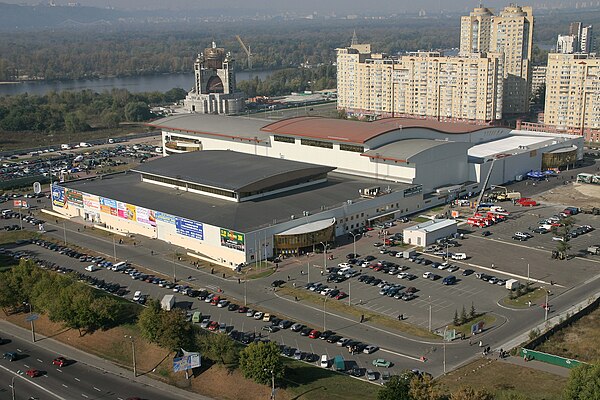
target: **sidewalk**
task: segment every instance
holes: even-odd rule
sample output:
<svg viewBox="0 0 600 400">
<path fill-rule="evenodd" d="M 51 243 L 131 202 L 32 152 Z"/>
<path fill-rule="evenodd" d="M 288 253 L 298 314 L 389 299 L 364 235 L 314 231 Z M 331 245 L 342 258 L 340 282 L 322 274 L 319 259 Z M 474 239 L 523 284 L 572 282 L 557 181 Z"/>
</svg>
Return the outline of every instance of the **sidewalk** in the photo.
<svg viewBox="0 0 600 400">
<path fill-rule="evenodd" d="M 132 371 L 127 370 L 97 356 L 87 353 L 63 343 L 36 333 L 36 342 L 30 345 L 52 351 L 57 354 L 63 354 L 69 358 L 72 358 L 82 363 L 106 373 L 110 374 L 160 390 L 176 398 L 183 399 L 188 399 L 192 398 L 202 400 L 213 400 L 211 398 L 183 390 L 143 375 L 133 379 L 132 375 Z M 30 331 L 12 324 L 4 320 L 0 319 L 0 329 L 5 332 L 17 337 L 24 338 L 30 337 Z"/>
<path fill-rule="evenodd" d="M 530 368 L 560 376 L 567 377 L 570 375 L 570 369 L 550 364 L 535 360 L 527 361 L 520 357 L 510 356 L 509 357 L 499 360 L 498 361 L 520 366 L 521 367 Z"/>
</svg>

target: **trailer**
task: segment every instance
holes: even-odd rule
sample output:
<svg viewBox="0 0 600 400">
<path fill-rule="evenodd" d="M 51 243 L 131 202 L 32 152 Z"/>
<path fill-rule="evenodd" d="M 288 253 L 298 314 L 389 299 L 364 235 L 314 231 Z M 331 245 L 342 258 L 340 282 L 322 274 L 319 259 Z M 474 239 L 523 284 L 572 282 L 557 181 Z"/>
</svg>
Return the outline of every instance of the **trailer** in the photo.
<svg viewBox="0 0 600 400">
<path fill-rule="evenodd" d="M 165 295 L 161 301 L 161 307 L 163 310 L 170 311 L 174 306 L 176 301 L 174 295 Z"/>
<path fill-rule="evenodd" d="M 595 255 L 599 255 L 600 253 L 600 246 L 596 245 L 595 245 L 587 248 L 587 252 L 590 254 Z"/>
<path fill-rule="evenodd" d="M 521 285 L 519 280 L 515 279 L 508 279 L 505 283 L 505 285 L 506 289 L 510 290 L 514 290 L 518 289 Z"/>
<path fill-rule="evenodd" d="M 345 371 L 346 369 L 345 365 L 345 361 L 343 357 L 341 356 L 335 356 L 333 363 L 333 365 L 336 371 Z"/>
</svg>

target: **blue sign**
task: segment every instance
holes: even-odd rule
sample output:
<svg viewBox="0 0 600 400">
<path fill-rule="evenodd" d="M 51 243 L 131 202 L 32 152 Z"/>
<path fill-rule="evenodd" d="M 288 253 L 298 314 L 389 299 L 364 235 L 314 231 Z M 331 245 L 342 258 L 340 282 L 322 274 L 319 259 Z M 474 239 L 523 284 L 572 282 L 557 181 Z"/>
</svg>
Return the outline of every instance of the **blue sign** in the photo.
<svg viewBox="0 0 600 400">
<path fill-rule="evenodd" d="M 158 211 L 155 211 L 155 217 L 157 221 L 159 221 L 171 224 L 175 224 L 176 217 L 172 215 L 162 212 Z"/>
<path fill-rule="evenodd" d="M 66 204 L 66 197 L 65 190 L 64 188 L 59 186 L 53 185 L 52 188 L 52 199 L 53 205 L 57 206 L 58 207 L 64 207 Z"/>
<path fill-rule="evenodd" d="M 199 222 L 186 219 L 185 218 L 175 217 L 176 232 L 179 234 L 196 239 L 200 240 L 204 240 L 203 235 L 203 224 Z"/>
<path fill-rule="evenodd" d="M 173 371 L 176 372 L 185 371 L 191 369 L 196 368 L 201 366 L 201 358 L 199 353 L 190 353 L 181 357 L 177 357 L 173 359 Z"/>
<path fill-rule="evenodd" d="M 117 208 L 117 201 L 115 200 L 110 199 L 102 197 L 99 198 L 100 205 L 103 205 L 112 208 Z"/>
</svg>

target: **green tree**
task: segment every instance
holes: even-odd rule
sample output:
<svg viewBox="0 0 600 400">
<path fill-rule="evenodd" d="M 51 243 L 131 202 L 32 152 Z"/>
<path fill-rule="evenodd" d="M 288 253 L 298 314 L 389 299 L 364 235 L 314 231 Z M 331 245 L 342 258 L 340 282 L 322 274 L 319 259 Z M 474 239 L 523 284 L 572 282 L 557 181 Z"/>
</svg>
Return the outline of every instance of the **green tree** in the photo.
<svg viewBox="0 0 600 400">
<path fill-rule="evenodd" d="M 571 247 L 569 243 L 570 239 L 570 233 L 575 222 L 574 217 L 568 217 L 561 220 L 561 226 L 555 229 L 555 234 L 562 239 L 557 242 L 557 249 L 560 259 L 567 259 L 568 252 Z"/>
<path fill-rule="evenodd" d="M 145 308 L 139 313 L 137 325 L 142 336 L 151 342 L 158 343 L 162 329 L 162 311 L 160 301 L 155 299 L 150 299 L 147 303 Z"/>
<path fill-rule="evenodd" d="M 473 302 L 472 301 L 471 307 L 469 313 L 469 319 L 474 319 L 476 317 L 477 313 Z"/>
<path fill-rule="evenodd" d="M 197 335 L 197 343 L 204 356 L 205 356 L 219 364 L 234 366 L 238 364 L 239 352 L 234 341 L 228 335 L 218 335 L 202 332 Z"/>
<path fill-rule="evenodd" d="M 260 342 L 258 343 L 253 343 L 246 347 L 240 354 L 240 367 L 244 377 L 251 379 L 260 384 L 268 384 L 271 382 L 272 374 L 274 374 L 276 380 L 284 377 L 283 363 L 279 354 L 279 349 L 277 344 L 273 342 L 266 343 Z"/>
<path fill-rule="evenodd" d="M 148 105 L 143 102 L 139 101 L 130 102 L 125 105 L 125 117 L 128 121 L 137 122 L 145 121 L 151 118 L 151 114 Z"/>
<path fill-rule="evenodd" d="M 460 323 L 459 319 L 458 312 L 455 308 L 455 313 L 453 319 L 453 325 L 458 326 Z"/>
<path fill-rule="evenodd" d="M 582 364 L 572 369 L 566 386 L 564 392 L 564 398 L 567 400 L 600 400 L 600 364 Z"/>
<path fill-rule="evenodd" d="M 422 376 L 415 376 L 410 380 L 409 389 L 409 395 L 412 400 L 440 400 L 444 398 L 443 394 L 438 388 L 430 375 L 426 374 Z"/>
<path fill-rule="evenodd" d="M 67 132 L 74 133 L 82 131 L 86 131 L 90 129 L 90 126 L 86 123 L 85 119 L 85 115 L 80 111 L 76 112 L 67 113 L 64 117 L 64 125 Z"/>
<path fill-rule="evenodd" d="M 467 314 L 464 306 L 463 304 L 462 310 L 460 316 L 460 323 L 461 325 L 467 322 L 468 320 Z"/>
<path fill-rule="evenodd" d="M 193 346 L 193 327 L 186 319 L 186 313 L 182 310 L 175 310 L 167 311 L 161 310 L 161 327 L 160 334 L 158 338 L 158 344 L 162 347 L 171 350 L 176 350 L 181 348 L 188 350 Z"/>
<path fill-rule="evenodd" d="M 493 395 L 484 389 L 476 390 L 469 386 L 464 386 L 452 393 L 449 400 L 492 400 L 494 399 Z"/>
<path fill-rule="evenodd" d="M 402 376 L 395 376 L 397 375 L 391 377 L 377 393 L 377 400 L 413 400 L 409 394 L 410 386 L 410 381 L 408 381 Z"/>
</svg>

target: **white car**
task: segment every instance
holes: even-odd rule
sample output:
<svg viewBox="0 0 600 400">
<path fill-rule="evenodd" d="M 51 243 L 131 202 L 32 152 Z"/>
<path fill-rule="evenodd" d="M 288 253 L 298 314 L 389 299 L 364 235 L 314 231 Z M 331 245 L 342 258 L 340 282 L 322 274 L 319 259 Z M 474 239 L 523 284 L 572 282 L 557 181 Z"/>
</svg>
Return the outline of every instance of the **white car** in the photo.
<svg viewBox="0 0 600 400">
<path fill-rule="evenodd" d="M 564 241 L 564 239 L 565 238 L 556 236 L 551 239 L 554 241 Z"/>
<path fill-rule="evenodd" d="M 397 277 L 400 279 L 404 279 L 410 274 L 406 272 L 402 272 L 397 275 Z"/>
<path fill-rule="evenodd" d="M 340 268 L 349 268 L 352 266 L 349 263 L 345 262 L 343 263 L 339 263 L 338 266 Z"/>
<path fill-rule="evenodd" d="M 427 279 L 431 279 L 430 278 L 433 274 L 434 273 L 428 271 L 423 274 L 423 278 Z"/>
<path fill-rule="evenodd" d="M 396 253 L 395 257 L 398 258 L 403 258 L 403 253 L 404 252 L 400 251 Z"/>
<path fill-rule="evenodd" d="M 142 292 L 140 291 L 136 291 L 134 294 L 133 299 L 134 301 L 138 301 L 142 296 Z"/>
<path fill-rule="evenodd" d="M 378 350 L 379 348 L 377 346 L 373 345 L 368 345 L 363 349 L 363 353 L 368 354 L 370 354 Z"/>
<path fill-rule="evenodd" d="M 258 311 L 254 314 L 253 318 L 256 320 L 262 320 L 262 319 L 264 315 L 264 313 L 259 311 Z"/>
<path fill-rule="evenodd" d="M 329 366 L 329 360 L 328 355 L 324 354 L 321 357 L 320 366 L 324 368 L 328 368 Z"/>
</svg>

